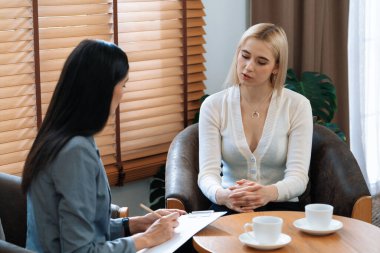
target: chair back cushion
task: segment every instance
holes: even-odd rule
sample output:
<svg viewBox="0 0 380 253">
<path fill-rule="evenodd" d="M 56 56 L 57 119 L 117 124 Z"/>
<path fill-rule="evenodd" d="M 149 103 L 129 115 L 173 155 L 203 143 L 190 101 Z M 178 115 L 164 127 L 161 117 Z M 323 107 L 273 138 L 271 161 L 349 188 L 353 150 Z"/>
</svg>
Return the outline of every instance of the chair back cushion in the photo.
<svg viewBox="0 0 380 253">
<path fill-rule="evenodd" d="M 0 173 L 0 217 L 2 224 L 6 240 L 11 243 L 17 245 L 21 247 L 25 247 L 26 237 L 26 199 L 21 190 L 21 177 Z"/>
</svg>

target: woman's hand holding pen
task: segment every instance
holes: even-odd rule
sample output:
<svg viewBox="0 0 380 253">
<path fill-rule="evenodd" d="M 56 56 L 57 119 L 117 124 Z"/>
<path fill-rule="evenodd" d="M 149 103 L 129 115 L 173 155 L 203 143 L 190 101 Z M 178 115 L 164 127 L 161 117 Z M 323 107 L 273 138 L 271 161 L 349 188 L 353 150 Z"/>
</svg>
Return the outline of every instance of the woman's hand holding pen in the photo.
<svg viewBox="0 0 380 253">
<path fill-rule="evenodd" d="M 141 207 L 150 212 L 142 217 L 131 218 L 130 223 L 130 229 L 132 234 L 139 232 L 142 232 L 131 237 L 134 239 L 136 248 L 137 250 L 145 248 L 149 248 L 162 243 L 168 240 L 173 236 L 174 229 L 179 224 L 177 220 L 180 215 L 186 214 L 186 212 L 182 210 L 176 209 L 161 209 L 154 211 L 141 204 Z"/>
<path fill-rule="evenodd" d="M 166 216 L 175 212 L 179 214 L 179 216 L 182 215 L 186 214 L 186 212 L 182 210 L 176 209 L 159 209 L 155 211 L 153 212 L 155 213 L 149 213 L 143 216 L 137 217 L 138 221 L 134 222 L 134 217 L 130 218 L 130 224 L 131 222 L 130 229 L 132 234 L 146 231 L 156 220 L 160 218 L 160 216 Z"/>
<path fill-rule="evenodd" d="M 149 248 L 160 244 L 168 240 L 173 237 L 174 230 L 179 224 L 177 220 L 179 216 L 180 216 L 178 212 L 173 212 L 167 215 L 155 220 L 152 225 L 148 227 L 148 228 L 145 232 L 136 234 L 132 236 L 135 243 L 136 250 L 138 251 L 145 248 Z"/>
</svg>

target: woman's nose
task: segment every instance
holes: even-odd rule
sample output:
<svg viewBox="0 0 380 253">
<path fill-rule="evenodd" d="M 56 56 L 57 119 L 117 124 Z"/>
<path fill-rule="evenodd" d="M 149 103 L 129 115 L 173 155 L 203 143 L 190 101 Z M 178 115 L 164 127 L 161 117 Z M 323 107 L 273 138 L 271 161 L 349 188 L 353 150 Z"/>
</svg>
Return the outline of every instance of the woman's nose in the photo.
<svg viewBox="0 0 380 253">
<path fill-rule="evenodd" d="M 245 67 L 246 70 L 250 71 L 254 71 L 255 65 L 254 67 L 254 62 L 252 61 L 248 61 Z"/>
</svg>

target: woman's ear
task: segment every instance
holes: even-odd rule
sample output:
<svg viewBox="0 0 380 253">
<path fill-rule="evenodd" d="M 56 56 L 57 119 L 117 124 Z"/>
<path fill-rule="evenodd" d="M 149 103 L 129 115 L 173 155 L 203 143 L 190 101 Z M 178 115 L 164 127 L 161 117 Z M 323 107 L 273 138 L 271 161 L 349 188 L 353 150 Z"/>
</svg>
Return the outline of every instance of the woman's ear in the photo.
<svg viewBox="0 0 380 253">
<path fill-rule="evenodd" d="M 273 76 L 274 75 L 277 75 L 278 73 L 279 65 L 280 64 L 276 63 L 272 71 Z"/>
</svg>

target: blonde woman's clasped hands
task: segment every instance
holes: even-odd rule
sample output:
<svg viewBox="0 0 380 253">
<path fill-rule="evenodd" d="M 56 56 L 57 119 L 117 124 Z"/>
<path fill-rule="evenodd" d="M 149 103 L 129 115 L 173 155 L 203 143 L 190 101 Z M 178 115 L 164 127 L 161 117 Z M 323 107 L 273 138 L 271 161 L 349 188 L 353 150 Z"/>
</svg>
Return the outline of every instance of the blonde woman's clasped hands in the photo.
<svg viewBox="0 0 380 253">
<path fill-rule="evenodd" d="M 276 186 L 272 185 L 265 186 L 250 180 L 244 179 L 236 181 L 236 184 L 226 189 L 221 189 L 217 191 L 217 200 L 219 204 L 225 205 L 229 208 L 238 212 L 251 212 L 255 209 L 259 207 L 264 206 L 269 202 L 277 200 L 278 194 Z"/>
</svg>

